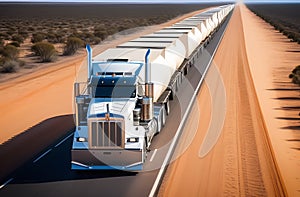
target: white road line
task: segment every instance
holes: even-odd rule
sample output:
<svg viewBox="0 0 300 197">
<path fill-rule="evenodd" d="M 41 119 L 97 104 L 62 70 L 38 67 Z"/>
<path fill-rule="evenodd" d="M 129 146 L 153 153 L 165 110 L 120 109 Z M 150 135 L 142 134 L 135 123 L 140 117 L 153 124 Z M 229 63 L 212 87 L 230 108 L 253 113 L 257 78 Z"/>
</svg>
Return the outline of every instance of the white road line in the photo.
<svg viewBox="0 0 300 197">
<path fill-rule="evenodd" d="M 35 163 L 47 154 L 53 149 L 50 149 L 48 150 L 36 159 L 32 162 Z"/>
<path fill-rule="evenodd" d="M 177 141 L 181 133 L 182 132 L 180 132 L 183 127 L 188 115 L 195 100 L 201 85 L 207 73 L 214 56 L 223 38 L 225 33 L 228 26 L 229 20 L 224 30 L 211 57 L 210 62 L 209 60 L 208 65 L 204 72 L 203 76 L 197 86 L 190 102 L 177 130 L 175 136 L 174 136 L 171 144 L 164 161 L 157 176 L 149 195 L 149 197 L 154 197 L 160 184 L 160 183 L 165 171 L 171 157 Z"/>
<path fill-rule="evenodd" d="M 36 159 L 32 162 L 35 163 L 51 151 L 53 149 L 50 149 L 48 150 Z M 57 144 L 54 146 L 57 147 L 65 141 L 70 137 L 72 137 L 70 136 L 74 134 L 72 133 L 66 137 L 61 141 Z M 0 186 L 0 189 L 4 188 L 7 184 L 11 182 L 14 178 L 10 178 L 10 179 Z"/>
<path fill-rule="evenodd" d="M 150 159 L 150 162 L 152 162 L 157 152 L 157 149 L 155 149 Z"/>
<path fill-rule="evenodd" d="M 14 178 L 10 178 L 10 179 L 0 186 L 0 189 L 4 188 L 7 184 L 11 182 Z"/>
<path fill-rule="evenodd" d="M 73 132 L 65 138 L 57 144 L 56 143 L 55 148 L 59 146 L 60 145 L 70 137 L 71 137 L 72 134 L 73 136 Z"/>
</svg>

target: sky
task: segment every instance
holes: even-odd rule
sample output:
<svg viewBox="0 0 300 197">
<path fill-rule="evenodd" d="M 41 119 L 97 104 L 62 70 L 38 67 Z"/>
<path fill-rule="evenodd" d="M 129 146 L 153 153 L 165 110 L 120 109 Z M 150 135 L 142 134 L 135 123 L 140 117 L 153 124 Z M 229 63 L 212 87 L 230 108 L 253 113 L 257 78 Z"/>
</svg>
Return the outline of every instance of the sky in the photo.
<svg viewBox="0 0 300 197">
<path fill-rule="evenodd" d="M 122 3 L 120 2 L 127 3 L 192 3 L 211 2 L 228 2 L 237 1 L 252 2 L 274 2 L 278 3 L 280 2 L 284 3 L 291 2 L 300 3 L 300 0 L 0 0 L 0 2 L 54 2 L 52 3 L 59 2 L 97 2 L 116 3 Z"/>
</svg>

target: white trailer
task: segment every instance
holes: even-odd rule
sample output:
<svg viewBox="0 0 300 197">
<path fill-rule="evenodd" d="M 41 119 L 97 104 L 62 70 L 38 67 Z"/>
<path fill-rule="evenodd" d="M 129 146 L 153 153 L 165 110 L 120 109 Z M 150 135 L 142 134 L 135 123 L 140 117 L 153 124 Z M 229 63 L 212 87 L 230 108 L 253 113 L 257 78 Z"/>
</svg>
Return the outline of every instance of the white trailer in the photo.
<svg viewBox="0 0 300 197">
<path fill-rule="evenodd" d="M 216 10 L 211 10 L 210 14 L 198 15 L 185 20 L 174 25 L 119 45 L 104 52 L 92 58 L 92 49 L 87 45 L 88 58 L 87 81 L 83 83 L 75 83 L 74 88 L 76 115 L 76 129 L 74 135 L 72 150 L 72 169 L 77 170 L 109 169 L 132 170 L 141 170 L 145 161 L 153 136 L 161 131 L 166 122 L 166 118 L 170 111 L 169 101 L 175 98 L 184 74 L 186 75 L 195 55 L 202 48 L 202 44 L 222 21 L 213 19 L 221 10 L 224 15 L 223 20 L 232 8 L 231 6 L 223 6 Z"/>
<path fill-rule="evenodd" d="M 177 27 L 195 27 L 201 32 L 202 36 L 202 37 L 201 41 L 205 39 L 209 34 L 207 29 L 204 23 L 206 22 L 204 21 L 202 21 L 198 19 L 188 19 L 190 20 L 185 20 L 181 22 L 177 23 L 172 26 Z"/>
</svg>

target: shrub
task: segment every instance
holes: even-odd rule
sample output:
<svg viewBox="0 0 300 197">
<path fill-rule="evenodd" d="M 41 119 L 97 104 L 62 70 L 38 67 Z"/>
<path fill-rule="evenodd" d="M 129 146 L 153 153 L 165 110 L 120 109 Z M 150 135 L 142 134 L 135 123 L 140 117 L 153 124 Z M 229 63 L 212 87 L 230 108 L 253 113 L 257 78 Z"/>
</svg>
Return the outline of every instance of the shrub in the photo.
<svg viewBox="0 0 300 197">
<path fill-rule="evenodd" d="M 39 42 L 35 44 L 31 47 L 31 49 L 35 54 L 36 55 L 40 57 L 42 62 L 51 62 L 55 60 L 56 56 L 56 51 L 54 45 L 47 42 Z"/>
<path fill-rule="evenodd" d="M 300 65 L 296 66 L 293 70 L 292 73 L 300 75 Z"/>
<path fill-rule="evenodd" d="M 96 44 L 95 45 L 100 43 L 101 42 L 101 38 L 95 36 L 95 37 L 92 38 L 92 44 Z"/>
<path fill-rule="evenodd" d="M 68 39 L 66 45 L 64 49 L 64 53 L 62 54 L 67 55 L 71 55 L 75 54 L 78 49 L 82 46 L 83 46 L 83 41 L 79 38 L 75 37 L 71 37 L 69 38 Z"/>
<path fill-rule="evenodd" d="M 77 37 L 77 38 L 81 37 L 81 33 L 77 32 L 77 30 L 73 30 L 70 36 L 71 37 Z"/>
<path fill-rule="evenodd" d="M 81 33 L 81 38 L 82 40 L 93 39 L 91 38 L 95 37 L 93 33 L 86 32 L 82 32 L 84 33 Z"/>
<path fill-rule="evenodd" d="M 66 39 L 64 36 L 57 34 L 57 43 L 63 43 L 67 40 Z"/>
<path fill-rule="evenodd" d="M 120 31 L 123 31 L 129 28 L 124 25 L 121 25 L 117 27 L 117 29 L 120 33 Z"/>
<path fill-rule="evenodd" d="M 19 65 L 20 65 L 18 61 L 10 59 L 3 59 L 1 60 L 0 61 L 0 72 L 3 73 L 11 73 L 16 72 L 19 67 Z"/>
<path fill-rule="evenodd" d="M 35 33 L 37 34 L 33 34 L 32 37 L 31 42 L 34 43 L 42 42 L 45 38 L 45 35 L 41 33 Z"/>
<path fill-rule="evenodd" d="M 50 41 L 48 40 L 52 40 L 56 39 L 56 37 L 54 33 L 52 32 L 48 32 L 46 35 L 46 39 L 47 39 L 49 43 Z"/>
<path fill-rule="evenodd" d="M 3 56 L 9 59 L 16 60 L 18 56 L 19 52 L 19 50 L 17 49 L 18 48 L 12 45 L 8 45 L 4 47 L 2 53 Z"/>
<path fill-rule="evenodd" d="M 15 41 L 8 44 L 11 45 L 12 45 L 16 47 L 20 47 L 20 43 Z"/>
<path fill-rule="evenodd" d="M 7 37 L 9 35 L 5 32 L 0 32 L 0 37 L 3 38 Z"/>
<path fill-rule="evenodd" d="M 98 44 L 101 42 L 101 39 L 95 36 L 90 36 L 92 37 L 86 37 L 84 40 L 84 45 L 91 44 L 91 45 Z"/>
<path fill-rule="evenodd" d="M 107 31 L 108 34 L 111 35 L 112 35 L 118 32 L 119 31 L 115 28 L 117 27 L 110 27 Z"/>
<path fill-rule="evenodd" d="M 296 84 L 300 85 L 300 65 L 298 65 L 298 66 L 294 68 L 292 72 L 289 76 L 290 79 L 292 79 L 292 82 Z"/>
<path fill-rule="evenodd" d="M 48 33 L 47 38 L 48 42 L 55 43 L 65 43 L 66 39 L 65 36 L 66 38 L 66 33 L 65 33 L 61 31 L 56 31 L 58 32 L 54 32 L 51 34 L 49 35 Z"/>
<path fill-rule="evenodd" d="M 16 34 L 12 36 L 12 41 L 15 41 L 19 43 L 23 43 L 24 41 L 24 40 L 23 36 Z"/>
<path fill-rule="evenodd" d="M 28 36 L 29 35 L 27 30 L 19 30 L 19 34 L 23 37 L 23 39 L 27 38 Z"/>
<path fill-rule="evenodd" d="M 7 30 L 6 34 L 7 32 L 8 36 L 9 34 L 11 38 L 11 35 L 15 34 L 17 32 L 14 30 Z"/>
<path fill-rule="evenodd" d="M 29 26 L 28 29 L 28 31 L 33 32 L 35 31 L 35 27 Z"/>
<path fill-rule="evenodd" d="M 292 79 L 292 81 L 295 85 L 296 84 L 300 85 L 300 76 L 298 75 L 294 75 Z"/>
<path fill-rule="evenodd" d="M 5 40 L 10 40 L 11 38 L 10 34 L 7 32 L 2 32 L 0 33 L 1 35 L 0 36 Z"/>
<path fill-rule="evenodd" d="M 104 40 L 108 35 L 107 31 L 103 30 L 98 30 L 94 32 L 94 34 L 95 36 L 101 38 L 99 39 Z"/>
</svg>

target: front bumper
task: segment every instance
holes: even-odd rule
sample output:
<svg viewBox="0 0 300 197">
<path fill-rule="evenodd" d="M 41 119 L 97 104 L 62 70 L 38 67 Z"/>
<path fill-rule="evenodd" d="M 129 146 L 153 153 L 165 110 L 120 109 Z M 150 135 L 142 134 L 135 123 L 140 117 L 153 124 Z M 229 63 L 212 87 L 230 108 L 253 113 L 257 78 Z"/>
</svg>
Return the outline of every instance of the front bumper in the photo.
<svg viewBox="0 0 300 197">
<path fill-rule="evenodd" d="M 143 169 L 143 164 L 142 151 L 138 150 L 112 149 L 114 150 L 99 150 L 77 149 L 72 149 L 72 162 L 71 169 L 74 170 L 116 170 L 135 171 L 139 171 Z"/>
</svg>

